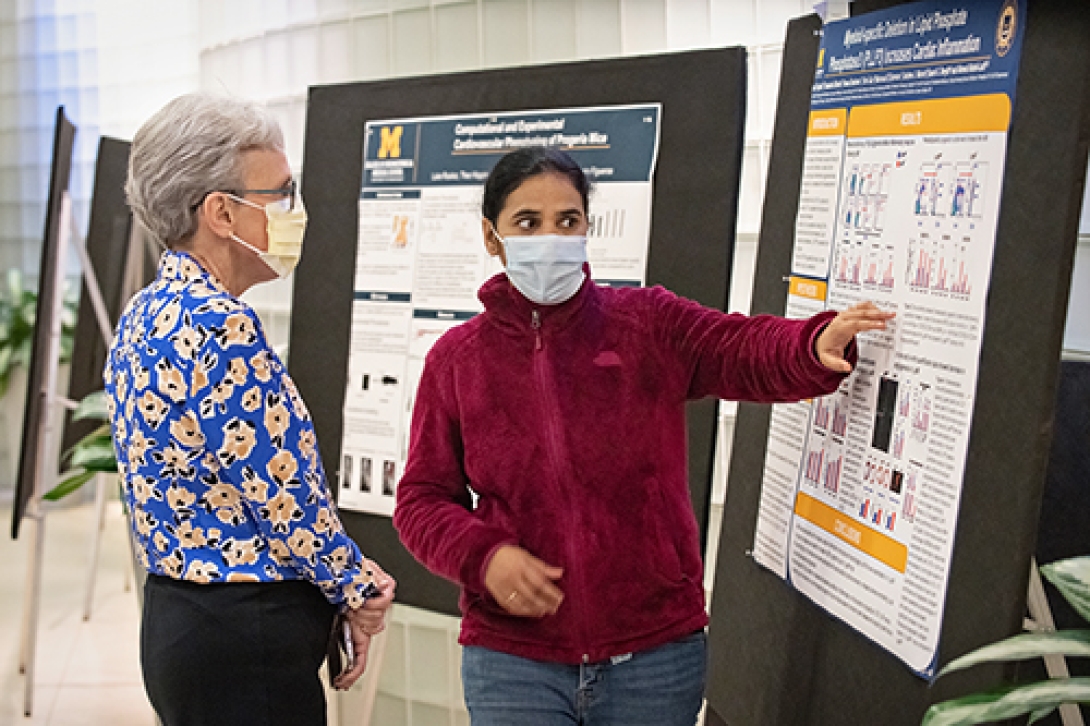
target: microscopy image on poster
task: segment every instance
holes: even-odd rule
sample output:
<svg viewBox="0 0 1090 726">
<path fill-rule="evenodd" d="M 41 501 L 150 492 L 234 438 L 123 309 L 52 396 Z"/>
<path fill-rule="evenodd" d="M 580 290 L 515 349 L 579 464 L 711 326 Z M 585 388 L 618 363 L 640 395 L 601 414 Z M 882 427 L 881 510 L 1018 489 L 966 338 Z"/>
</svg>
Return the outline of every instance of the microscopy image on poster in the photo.
<svg viewBox="0 0 1090 726">
<path fill-rule="evenodd" d="M 393 511 L 397 487 L 407 456 L 412 407 L 427 351 L 442 334 L 482 311 L 476 290 L 503 266 L 484 249 L 480 209 L 483 184 L 493 165 L 507 152 L 526 147 L 558 148 L 572 155 L 595 185 L 589 216 L 588 255 L 593 277 L 599 284 L 642 286 L 645 282 L 651 218 L 652 183 L 658 151 L 660 104 L 527 111 L 374 121 L 366 123 L 351 327 L 338 504 L 341 508 L 389 516 Z"/>
<path fill-rule="evenodd" d="M 823 308 L 840 310 L 867 299 L 898 315 L 886 331 L 859 335 L 859 361 L 851 376 L 829 397 L 773 409 L 753 556 L 813 601 L 887 649 L 923 677 L 933 677 L 967 453 L 1006 148 L 1021 40 L 1009 27 L 1024 28 L 1024 10 L 1001 0 L 979 0 L 956 5 L 946 2 L 917 2 L 826 25 L 811 97 L 811 112 L 792 273 L 824 284 Z M 831 181 L 821 193 L 807 191 L 810 166 L 823 170 L 814 183 Z"/>
</svg>

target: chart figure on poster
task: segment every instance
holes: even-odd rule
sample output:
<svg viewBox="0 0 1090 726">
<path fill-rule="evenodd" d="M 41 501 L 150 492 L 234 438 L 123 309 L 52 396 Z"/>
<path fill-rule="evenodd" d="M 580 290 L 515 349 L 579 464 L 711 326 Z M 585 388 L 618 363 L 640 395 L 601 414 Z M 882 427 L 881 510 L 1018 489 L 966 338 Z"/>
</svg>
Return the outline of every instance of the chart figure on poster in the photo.
<svg viewBox="0 0 1090 726">
<path fill-rule="evenodd" d="M 661 110 L 658 104 L 637 105 L 371 121 L 365 125 L 364 171 L 359 202 L 359 223 L 338 500 L 340 508 L 384 515 L 392 515 L 397 486 L 407 454 L 413 402 L 427 352 L 441 335 L 482 311 L 476 291 L 487 278 L 503 269 L 497 259 L 488 256 L 483 244 L 480 207 L 483 183 L 495 162 L 507 152 L 524 147 L 559 148 L 570 154 L 596 184 L 587 254 L 596 282 L 613 285 L 644 285 L 649 241 L 653 175 L 657 156 Z"/>
<path fill-rule="evenodd" d="M 835 394 L 810 402 L 773 408 L 753 556 L 824 608 L 898 656 L 920 675 L 933 676 L 968 442 L 1000 200 L 999 196 L 1021 38 L 1002 29 L 1013 12 L 1021 29 L 1025 12 L 1010 0 L 979 0 L 967 3 L 917 2 L 826 26 L 814 84 L 792 274 L 825 294 L 808 304 L 839 310 L 866 299 L 898 314 L 887 331 L 860 336 L 857 368 Z M 788 314 L 799 307 L 794 281 L 787 305 Z M 823 198 L 809 187 L 827 182 L 834 171 Z M 807 175 L 811 165 L 825 170 L 822 176 Z"/>
</svg>

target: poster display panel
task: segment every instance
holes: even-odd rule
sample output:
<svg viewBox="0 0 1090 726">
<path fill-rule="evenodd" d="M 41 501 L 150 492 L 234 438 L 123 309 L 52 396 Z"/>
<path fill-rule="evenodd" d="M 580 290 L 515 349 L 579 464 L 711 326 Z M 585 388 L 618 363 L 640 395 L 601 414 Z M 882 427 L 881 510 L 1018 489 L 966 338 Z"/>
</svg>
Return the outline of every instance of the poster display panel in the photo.
<svg viewBox="0 0 1090 726">
<path fill-rule="evenodd" d="M 753 551 L 756 561 L 782 577 L 816 603 L 896 655 L 916 673 L 930 678 L 934 671 L 974 403 L 1007 142 L 1025 15 L 1015 0 L 980 0 L 958 4 L 942 1 L 912 3 L 825 26 L 814 79 L 786 314 L 795 318 L 868 300 L 898 314 L 887 331 L 860 335 L 857 369 L 834 394 L 812 401 L 773 407 Z"/>
<path fill-rule="evenodd" d="M 88 254 L 106 309 L 111 327 L 115 324 L 127 299 L 123 298 L 126 269 L 130 266 L 130 239 L 132 235 L 132 216 L 126 201 L 124 189 L 131 143 L 103 135 L 99 142 L 86 245 Z M 87 395 L 103 389 L 102 372 L 105 364 L 107 344 L 98 323 L 85 278 L 81 290 L 70 370 L 68 399 L 81 402 Z M 61 450 L 66 451 L 99 426 L 99 422 L 92 420 L 72 421 L 72 411 L 65 413 L 65 426 Z M 141 274 L 142 285 L 150 283 L 154 265 Z"/>
<path fill-rule="evenodd" d="M 476 291 L 487 278 L 503 269 L 498 259 L 489 256 L 484 248 L 480 207 L 483 185 L 493 165 L 505 154 L 518 148 L 558 148 L 573 156 L 594 184 L 587 248 L 595 282 L 615 286 L 645 285 L 651 225 L 652 183 L 658 151 L 661 104 L 647 104 L 367 121 L 365 125 L 363 176 L 358 206 L 359 231 L 356 254 L 338 498 L 339 508 L 389 516 L 393 511 L 397 487 L 406 458 L 414 396 L 428 350 L 443 333 L 482 311 Z"/>
<path fill-rule="evenodd" d="M 64 106 L 59 106 L 56 112 L 49 188 L 38 278 L 38 297 L 27 385 L 18 468 L 12 514 L 12 539 L 18 538 L 22 521 L 33 497 L 41 493 L 38 489 L 40 480 L 56 462 L 46 461 L 50 437 L 58 419 L 50 414 L 58 361 L 61 329 L 60 312 L 63 294 L 63 262 L 66 251 L 62 242 L 65 233 L 62 228 L 71 221 L 63 212 L 65 195 L 69 186 L 76 126 L 66 117 Z"/>
</svg>

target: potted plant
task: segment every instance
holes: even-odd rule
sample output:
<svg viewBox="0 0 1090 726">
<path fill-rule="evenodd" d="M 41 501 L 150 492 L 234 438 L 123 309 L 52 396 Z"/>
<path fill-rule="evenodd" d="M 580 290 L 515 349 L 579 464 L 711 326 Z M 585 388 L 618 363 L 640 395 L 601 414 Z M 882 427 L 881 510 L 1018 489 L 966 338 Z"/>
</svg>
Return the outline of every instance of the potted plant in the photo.
<svg viewBox="0 0 1090 726">
<path fill-rule="evenodd" d="M 955 726 L 985 723 L 1030 714 L 1028 724 L 1035 723 L 1065 703 L 1090 703 L 1090 677 L 1072 677 L 1004 687 L 935 704 L 926 711 L 921 726 Z M 981 648 L 954 660 L 939 672 L 940 676 L 985 662 L 1021 660 L 1052 655 L 1071 657 L 1090 657 L 1090 628 L 1020 634 Z M 1052 583 L 1080 616 L 1090 624 L 1090 556 L 1057 561 L 1041 567 L 1040 573 Z"/>
<path fill-rule="evenodd" d="M 0 481 L 0 488 L 11 485 L 14 480 L 22 432 L 26 388 L 25 377 L 31 356 L 38 300 L 37 293 L 26 288 L 20 270 L 12 269 L 7 271 L 4 287 L 0 287 L 0 400 L 4 407 L 0 409 L 7 432 L 7 441 L 1 443 L 5 446 L 9 464 Z M 65 296 L 62 315 L 60 362 L 64 364 L 70 362 L 74 341 L 76 309 L 74 301 Z M 62 370 L 58 378 L 58 385 L 63 387 L 67 374 Z"/>
</svg>

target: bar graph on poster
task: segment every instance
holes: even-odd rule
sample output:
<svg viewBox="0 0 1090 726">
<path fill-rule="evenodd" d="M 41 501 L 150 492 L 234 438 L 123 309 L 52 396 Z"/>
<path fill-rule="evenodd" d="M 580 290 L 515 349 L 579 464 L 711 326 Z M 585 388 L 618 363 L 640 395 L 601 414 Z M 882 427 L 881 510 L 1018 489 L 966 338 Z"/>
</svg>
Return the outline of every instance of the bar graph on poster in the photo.
<svg viewBox="0 0 1090 726">
<path fill-rule="evenodd" d="M 476 290 L 503 266 L 484 249 L 481 213 L 482 187 L 493 165 L 508 151 L 529 147 L 561 149 L 571 155 L 595 184 L 587 246 L 592 273 L 597 282 L 614 285 L 644 285 L 650 233 L 652 181 L 658 151 L 660 104 L 527 111 L 371 121 L 365 125 L 363 176 L 358 205 L 359 220 L 341 458 L 336 476 L 339 508 L 389 516 L 394 510 L 397 486 L 408 452 L 411 415 L 425 357 L 439 336 L 482 311 Z"/>
<path fill-rule="evenodd" d="M 857 367 L 836 392 L 818 400 L 773 406 L 753 553 L 755 559 L 819 605 L 897 656 L 922 677 L 933 677 L 969 437 L 1010 120 L 1024 12 L 1013 0 L 979 0 L 967 3 L 917 2 L 825 26 L 812 98 L 786 315 L 800 317 L 869 300 L 898 314 L 886 331 L 859 335 Z"/>
</svg>

